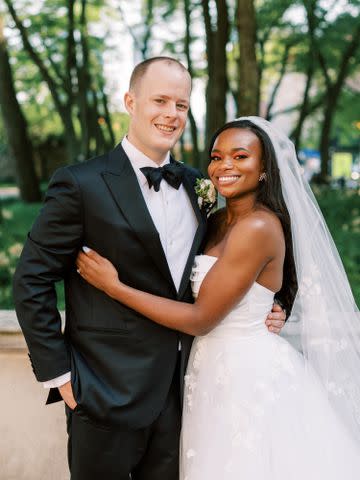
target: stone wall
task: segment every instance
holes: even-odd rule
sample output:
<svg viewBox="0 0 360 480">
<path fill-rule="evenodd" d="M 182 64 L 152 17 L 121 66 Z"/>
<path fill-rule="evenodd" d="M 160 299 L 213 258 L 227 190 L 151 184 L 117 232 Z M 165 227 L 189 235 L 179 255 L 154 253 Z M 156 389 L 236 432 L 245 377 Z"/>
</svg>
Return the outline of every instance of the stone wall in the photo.
<svg viewBox="0 0 360 480">
<path fill-rule="evenodd" d="M 0 311 L 0 384 L 1 400 L 0 423 L 0 480 L 69 480 L 69 475 L 66 456 L 67 438 L 63 403 L 59 402 L 45 407 L 46 391 L 34 377 L 27 354 L 27 349 L 15 316 L 13 311 Z"/>
</svg>

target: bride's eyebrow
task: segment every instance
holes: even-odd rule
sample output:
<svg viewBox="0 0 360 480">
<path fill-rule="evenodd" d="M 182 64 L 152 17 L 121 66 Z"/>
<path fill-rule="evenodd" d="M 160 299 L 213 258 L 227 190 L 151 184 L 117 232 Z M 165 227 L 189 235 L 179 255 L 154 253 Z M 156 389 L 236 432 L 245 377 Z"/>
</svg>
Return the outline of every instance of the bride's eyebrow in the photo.
<svg viewBox="0 0 360 480">
<path fill-rule="evenodd" d="M 236 148 L 232 148 L 231 151 L 233 152 L 237 151 L 242 150 L 246 151 L 247 153 L 251 153 L 250 151 L 243 147 L 234 147 Z"/>
<path fill-rule="evenodd" d="M 235 152 L 241 150 L 243 150 L 250 154 L 251 153 L 250 151 L 243 147 L 237 147 L 230 149 L 231 152 Z M 211 154 L 214 153 L 221 153 L 221 150 L 217 149 L 213 149 L 211 152 Z"/>
</svg>

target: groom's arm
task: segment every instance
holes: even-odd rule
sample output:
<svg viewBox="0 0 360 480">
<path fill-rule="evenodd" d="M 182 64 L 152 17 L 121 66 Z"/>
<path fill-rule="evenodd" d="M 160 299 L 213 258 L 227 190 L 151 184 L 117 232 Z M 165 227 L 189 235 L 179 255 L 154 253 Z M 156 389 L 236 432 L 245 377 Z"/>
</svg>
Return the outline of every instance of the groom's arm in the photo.
<svg viewBox="0 0 360 480">
<path fill-rule="evenodd" d="M 13 287 L 14 301 L 19 322 L 29 349 L 31 361 L 36 378 L 40 381 L 46 381 L 61 376 L 70 370 L 70 355 L 61 328 L 61 320 L 57 305 L 55 283 L 63 279 L 68 269 L 73 268 L 77 252 L 82 244 L 82 233 L 83 227 L 81 194 L 75 177 L 68 167 L 57 171 L 50 182 L 44 205 L 28 236 L 14 276 Z"/>
</svg>

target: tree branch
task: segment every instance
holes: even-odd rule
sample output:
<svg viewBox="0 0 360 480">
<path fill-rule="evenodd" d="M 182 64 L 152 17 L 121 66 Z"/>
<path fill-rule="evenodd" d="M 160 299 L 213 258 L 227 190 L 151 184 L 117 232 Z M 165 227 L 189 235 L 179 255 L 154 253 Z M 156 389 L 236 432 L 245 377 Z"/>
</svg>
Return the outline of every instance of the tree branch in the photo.
<svg viewBox="0 0 360 480">
<path fill-rule="evenodd" d="M 311 43 L 323 73 L 327 89 L 331 89 L 331 79 L 329 75 L 327 67 L 325 58 L 322 53 L 316 39 L 316 34 L 315 34 L 317 19 L 315 12 L 317 0 L 304 0 L 304 6 L 307 14 L 308 26 L 309 34 Z"/>
<path fill-rule="evenodd" d="M 67 76 L 65 81 L 66 89 L 69 96 L 69 100 L 72 104 L 73 96 L 73 75 L 76 70 L 76 60 L 74 32 L 74 6 L 75 0 L 68 0 L 68 31 L 67 35 L 66 58 L 66 70 Z"/>
<path fill-rule="evenodd" d="M 285 74 L 290 51 L 292 44 L 290 43 L 286 43 L 281 62 L 281 68 L 278 79 L 273 89 L 267 108 L 266 114 L 266 118 L 267 120 L 271 120 L 271 111 L 273 107 L 275 100 L 277 94 Z"/>
<path fill-rule="evenodd" d="M 350 59 L 355 55 L 356 51 L 359 46 L 360 38 L 360 24 L 358 23 L 356 28 L 352 35 L 352 39 L 348 45 L 342 56 L 342 59 L 338 71 L 338 76 L 333 88 L 336 92 L 340 90 L 344 81 L 346 77 L 348 67 Z"/>
<path fill-rule="evenodd" d="M 16 26 L 19 30 L 24 47 L 35 64 L 39 69 L 42 76 L 44 80 L 47 84 L 52 95 L 54 102 L 60 112 L 63 109 L 63 105 L 61 101 L 59 96 L 58 91 L 59 86 L 51 76 L 49 72 L 41 58 L 35 50 L 29 41 L 28 34 L 26 29 L 20 20 L 14 8 L 11 0 L 4 0 L 8 8 L 10 14 L 14 21 Z"/>
<path fill-rule="evenodd" d="M 118 8 L 119 12 L 122 18 L 123 23 L 127 31 L 130 35 L 134 43 L 136 49 L 141 52 L 142 50 L 142 46 L 139 42 L 137 37 L 134 32 L 133 28 L 127 24 L 124 13 L 120 4 L 119 3 Z"/>
</svg>

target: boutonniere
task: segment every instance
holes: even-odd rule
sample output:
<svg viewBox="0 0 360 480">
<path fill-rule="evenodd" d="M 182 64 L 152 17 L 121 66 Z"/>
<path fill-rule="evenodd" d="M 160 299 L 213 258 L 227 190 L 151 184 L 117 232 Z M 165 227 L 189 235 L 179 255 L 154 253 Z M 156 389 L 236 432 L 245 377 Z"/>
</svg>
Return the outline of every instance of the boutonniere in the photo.
<svg viewBox="0 0 360 480">
<path fill-rule="evenodd" d="M 216 202 L 216 190 L 211 180 L 207 179 L 198 179 L 196 180 L 195 191 L 198 197 L 198 204 L 200 209 L 204 209 L 209 216 Z"/>
</svg>

